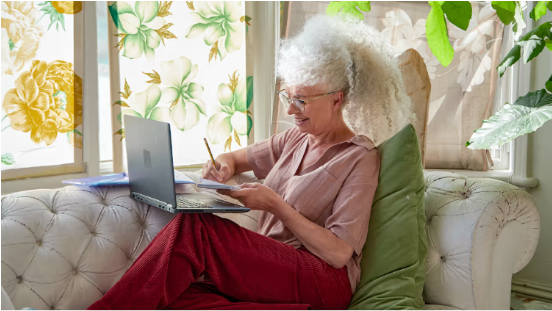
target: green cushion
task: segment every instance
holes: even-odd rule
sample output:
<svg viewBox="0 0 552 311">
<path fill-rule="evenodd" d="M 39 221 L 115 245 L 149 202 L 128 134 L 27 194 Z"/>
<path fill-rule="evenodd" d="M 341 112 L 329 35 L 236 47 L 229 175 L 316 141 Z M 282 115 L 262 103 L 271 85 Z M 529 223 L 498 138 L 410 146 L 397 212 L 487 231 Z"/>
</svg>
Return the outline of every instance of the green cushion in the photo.
<svg viewBox="0 0 552 311">
<path fill-rule="evenodd" d="M 427 236 L 425 230 L 426 223 L 424 197 L 425 185 L 420 151 L 417 137 L 413 125 L 408 125 L 394 136 L 378 146 L 381 161 L 378 187 L 376 191 L 371 213 L 367 240 L 362 253 L 360 282 L 350 304 L 349 309 L 422 309 L 424 305 L 422 296 L 426 270 Z"/>
</svg>

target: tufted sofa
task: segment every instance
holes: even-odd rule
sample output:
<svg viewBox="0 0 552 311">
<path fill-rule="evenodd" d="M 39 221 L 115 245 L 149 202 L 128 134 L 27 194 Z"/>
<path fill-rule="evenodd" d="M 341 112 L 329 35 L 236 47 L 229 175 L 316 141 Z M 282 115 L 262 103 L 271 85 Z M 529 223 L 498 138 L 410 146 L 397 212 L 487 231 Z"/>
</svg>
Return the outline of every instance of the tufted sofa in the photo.
<svg viewBox="0 0 552 311">
<path fill-rule="evenodd" d="M 84 309 L 97 300 L 117 282 L 138 256 L 173 215 L 129 198 L 129 188 L 106 188 L 66 187 L 55 190 L 37 190 L 15 193 L 3 197 L 1 214 L 2 232 L 2 307 L 13 305 L 17 310 L 26 307 L 38 309 Z M 428 309 L 509 309 L 511 279 L 513 274 L 523 268 L 530 260 L 536 248 L 539 234 L 539 216 L 534 202 L 529 194 L 512 185 L 495 180 L 469 178 L 456 174 L 441 172 L 426 173 L 426 208 L 429 248 L 424 296 Z M 256 229 L 257 213 L 253 211 L 247 214 L 226 214 L 220 215 L 252 230 Z M 255 180 L 252 175 L 242 174 L 232 181 L 238 183 Z M 186 184 L 179 192 L 192 192 L 198 190 Z M 195 180 L 198 174 L 188 174 Z"/>
</svg>

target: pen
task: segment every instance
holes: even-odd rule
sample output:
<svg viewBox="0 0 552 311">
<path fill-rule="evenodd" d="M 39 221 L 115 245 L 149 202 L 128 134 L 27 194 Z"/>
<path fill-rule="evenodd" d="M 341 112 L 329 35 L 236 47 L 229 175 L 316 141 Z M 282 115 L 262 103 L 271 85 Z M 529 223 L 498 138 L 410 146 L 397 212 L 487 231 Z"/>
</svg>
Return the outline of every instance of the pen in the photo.
<svg viewBox="0 0 552 311">
<path fill-rule="evenodd" d="M 211 159 L 216 170 L 219 171 L 219 170 L 215 161 L 212 154 L 208 143 L 205 137 L 204 140 L 206 146 Z"/>
</svg>

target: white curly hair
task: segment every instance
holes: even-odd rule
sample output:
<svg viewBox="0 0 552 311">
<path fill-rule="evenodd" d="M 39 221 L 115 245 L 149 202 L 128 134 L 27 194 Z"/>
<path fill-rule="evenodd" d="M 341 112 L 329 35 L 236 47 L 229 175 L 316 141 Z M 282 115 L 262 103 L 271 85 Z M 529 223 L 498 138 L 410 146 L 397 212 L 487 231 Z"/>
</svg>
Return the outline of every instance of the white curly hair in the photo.
<svg viewBox="0 0 552 311">
<path fill-rule="evenodd" d="M 359 21 L 343 16 L 331 17 L 319 15 L 309 19 L 299 34 L 292 38 L 283 41 L 279 50 L 276 73 L 285 85 L 302 87 L 306 86 L 323 85 L 330 91 L 341 90 L 344 94 L 343 108 L 345 121 L 357 135 L 361 134 L 369 137 L 377 144 L 389 138 L 409 123 L 414 123 L 415 116 L 411 107 L 411 102 L 405 91 L 400 70 L 392 56 L 392 48 L 377 30 Z"/>
</svg>

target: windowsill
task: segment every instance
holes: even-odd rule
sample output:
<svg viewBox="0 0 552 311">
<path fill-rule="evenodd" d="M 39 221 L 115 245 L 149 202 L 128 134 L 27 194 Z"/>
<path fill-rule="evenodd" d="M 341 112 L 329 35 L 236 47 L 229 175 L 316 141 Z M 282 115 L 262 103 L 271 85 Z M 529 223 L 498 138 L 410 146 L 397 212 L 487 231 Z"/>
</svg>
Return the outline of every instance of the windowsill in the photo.
<svg viewBox="0 0 552 311">
<path fill-rule="evenodd" d="M 512 184 L 519 187 L 526 188 L 533 188 L 539 185 L 539 181 L 536 177 L 523 177 L 514 175 L 512 170 L 500 170 L 478 171 L 455 169 L 451 170 L 447 169 L 424 169 L 425 171 L 432 172 L 442 171 L 447 172 L 454 173 L 462 175 L 473 178 L 486 178 L 495 179 Z"/>
<path fill-rule="evenodd" d="M 104 161 L 100 162 L 100 175 L 105 175 L 114 173 L 113 172 L 113 162 L 111 161 Z M 175 169 L 183 172 L 196 171 L 200 170 L 203 166 L 203 164 L 194 164 L 192 165 L 180 166 L 176 166 Z"/>
</svg>

